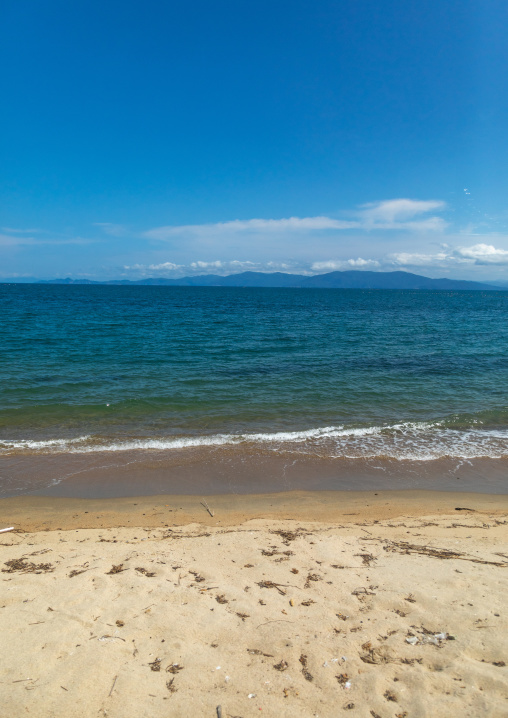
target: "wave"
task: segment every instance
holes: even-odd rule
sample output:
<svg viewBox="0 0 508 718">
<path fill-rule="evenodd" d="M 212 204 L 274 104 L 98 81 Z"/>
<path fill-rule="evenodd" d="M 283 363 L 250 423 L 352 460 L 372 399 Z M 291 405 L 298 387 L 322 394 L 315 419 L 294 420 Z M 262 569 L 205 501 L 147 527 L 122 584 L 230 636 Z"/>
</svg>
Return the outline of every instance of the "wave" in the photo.
<svg viewBox="0 0 508 718">
<path fill-rule="evenodd" d="M 25 454 L 51 454 L 64 453 L 77 454 L 103 452 L 190 450 L 220 447 L 243 447 L 247 450 L 258 448 L 270 451 L 287 452 L 332 459 L 385 458 L 426 461 L 446 457 L 468 459 L 484 457 L 495 458 L 508 458 L 508 429 L 450 428 L 450 420 L 429 422 L 409 422 L 390 425 L 361 427 L 329 426 L 296 431 L 204 435 L 196 436 L 126 438 L 114 439 L 90 435 L 42 440 L 0 440 L 0 455 Z"/>
</svg>

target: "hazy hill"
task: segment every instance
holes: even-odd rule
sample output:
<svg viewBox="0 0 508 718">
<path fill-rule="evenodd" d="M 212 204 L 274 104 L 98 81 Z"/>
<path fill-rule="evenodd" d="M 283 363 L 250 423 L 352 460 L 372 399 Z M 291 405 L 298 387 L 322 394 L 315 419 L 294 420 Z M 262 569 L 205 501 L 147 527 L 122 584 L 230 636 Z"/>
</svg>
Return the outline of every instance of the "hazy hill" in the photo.
<svg viewBox="0 0 508 718">
<path fill-rule="evenodd" d="M 498 290 L 503 289 L 499 285 L 443 278 L 435 279 L 403 271 L 379 272 L 353 270 L 349 271 L 337 271 L 319 275 L 309 276 L 276 272 L 275 273 L 247 272 L 225 276 L 211 275 L 203 275 L 176 279 L 160 278 L 150 278 L 139 280 L 113 280 L 101 282 L 84 279 L 58 279 L 41 282 L 52 284 L 81 284 L 180 286 L 257 287 L 283 287 L 300 288 L 381 289 L 438 290 Z"/>
</svg>

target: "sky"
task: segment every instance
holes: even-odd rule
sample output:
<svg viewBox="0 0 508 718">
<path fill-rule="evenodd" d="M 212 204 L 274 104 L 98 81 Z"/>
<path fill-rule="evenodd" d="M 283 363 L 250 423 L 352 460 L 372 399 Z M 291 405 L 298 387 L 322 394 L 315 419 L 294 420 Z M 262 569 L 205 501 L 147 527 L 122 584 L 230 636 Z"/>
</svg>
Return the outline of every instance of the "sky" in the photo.
<svg viewBox="0 0 508 718">
<path fill-rule="evenodd" d="M 385 271 L 404 270 L 435 277 L 508 281 L 508 3 L 504 0 L 258 0 L 254 3 L 225 0 L 182 2 L 171 0 L 3 0 L 0 7 L 0 210 L 0 277 L 9 279 L 69 277 L 99 279 L 225 274 L 249 270 L 313 274 L 345 269 Z"/>
</svg>

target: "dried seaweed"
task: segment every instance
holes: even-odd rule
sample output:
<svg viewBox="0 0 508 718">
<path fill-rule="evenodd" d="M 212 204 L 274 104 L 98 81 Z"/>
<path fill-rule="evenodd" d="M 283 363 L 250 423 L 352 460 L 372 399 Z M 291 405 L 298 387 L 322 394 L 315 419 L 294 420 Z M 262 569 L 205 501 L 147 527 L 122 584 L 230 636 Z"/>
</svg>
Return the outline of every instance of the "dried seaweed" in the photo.
<svg viewBox="0 0 508 718">
<path fill-rule="evenodd" d="M 308 574 L 304 586 L 304 588 L 310 588 L 310 582 L 316 582 L 323 579 L 318 575 L 316 574 Z"/>
<path fill-rule="evenodd" d="M 280 530 L 275 530 L 270 532 L 280 536 L 284 543 L 287 545 L 292 541 L 296 540 L 298 538 L 302 535 L 307 535 L 310 533 L 302 529 L 299 528 L 294 531 Z"/>
<path fill-rule="evenodd" d="M 247 649 L 247 652 L 252 655 L 261 655 L 265 657 L 275 657 L 271 654 L 268 654 L 258 649 Z"/>
<path fill-rule="evenodd" d="M 24 557 L 20 559 L 13 559 L 8 561 L 3 564 L 9 568 L 5 569 L 2 569 L 2 572 L 9 573 L 19 572 L 20 573 L 36 573 L 36 574 L 52 572 L 54 571 L 54 566 L 50 563 L 46 563 L 36 564 L 32 562 L 28 562 Z"/>
<path fill-rule="evenodd" d="M 366 643 L 365 645 L 366 654 L 360 655 L 360 659 L 365 663 L 375 665 L 379 665 L 391 663 L 413 665 L 416 663 L 422 663 L 422 658 L 401 658 L 390 654 L 385 647 L 373 647 Z"/>
<path fill-rule="evenodd" d="M 310 673 L 307 668 L 307 657 L 305 654 L 301 654 L 299 660 L 302 666 L 302 674 L 304 675 L 305 679 L 309 681 L 313 681 L 313 677 Z"/>
<path fill-rule="evenodd" d="M 129 569 L 124 568 L 123 563 L 118 565 L 113 565 L 110 571 L 106 572 L 106 575 L 110 575 L 119 573 L 127 570 Z"/>
<path fill-rule="evenodd" d="M 68 577 L 71 578 L 81 574 L 89 570 L 90 569 L 84 569 L 80 570 L 74 569 L 70 572 Z"/>
<path fill-rule="evenodd" d="M 166 672 L 168 672 L 172 674 L 178 674 L 185 667 L 177 663 L 175 663 L 170 665 L 166 668 Z"/>
<path fill-rule="evenodd" d="M 367 553 L 363 553 L 361 554 L 355 554 L 355 556 L 362 558 L 362 564 L 366 566 L 370 566 L 371 562 L 376 561 L 377 561 L 377 558 L 371 554 Z"/>
<path fill-rule="evenodd" d="M 220 604 L 227 604 L 228 602 L 228 601 L 223 594 L 221 595 L 217 595 L 215 598 L 216 601 Z"/>
<path fill-rule="evenodd" d="M 178 690 L 174 684 L 174 678 L 172 678 L 172 679 L 166 682 L 166 686 L 170 693 L 174 693 Z"/>
<path fill-rule="evenodd" d="M 148 664 L 152 671 L 156 672 L 160 672 L 161 668 L 161 659 L 157 658 L 152 662 L 148 663 Z"/>
<path fill-rule="evenodd" d="M 147 577 L 153 577 L 156 575 L 155 572 L 151 572 L 146 569 L 142 567 L 136 567 L 136 569 L 135 570 L 141 574 Z"/>
<path fill-rule="evenodd" d="M 386 541 L 387 545 L 383 546 L 384 550 L 390 552 L 395 552 L 403 554 L 417 554 L 442 559 L 453 559 L 469 561 L 475 563 L 495 566 L 500 567 L 508 567 L 508 562 L 494 562 L 467 555 L 463 553 L 442 548 L 436 548 L 424 545 L 417 545 L 402 541 Z"/>
<path fill-rule="evenodd" d="M 282 659 L 278 664 L 274 664 L 273 668 L 274 667 L 277 670 L 281 672 L 285 671 L 288 667 L 288 663 L 284 660 Z"/>
<path fill-rule="evenodd" d="M 360 587 L 356 589 L 352 592 L 352 595 L 354 595 L 358 597 L 364 595 L 376 595 L 372 590 L 368 590 L 374 588 L 370 586 L 369 585 L 369 589 L 368 589 L 364 587 Z"/>
<path fill-rule="evenodd" d="M 246 618 L 250 617 L 250 615 L 248 614 L 243 613 L 239 612 L 236 612 L 236 615 L 243 620 L 244 622 Z"/>
<path fill-rule="evenodd" d="M 262 588 L 274 588 L 282 595 L 286 595 L 286 592 L 281 588 L 284 587 L 288 587 L 285 585 L 276 583 L 272 581 L 266 580 L 257 583 L 258 586 Z"/>
</svg>

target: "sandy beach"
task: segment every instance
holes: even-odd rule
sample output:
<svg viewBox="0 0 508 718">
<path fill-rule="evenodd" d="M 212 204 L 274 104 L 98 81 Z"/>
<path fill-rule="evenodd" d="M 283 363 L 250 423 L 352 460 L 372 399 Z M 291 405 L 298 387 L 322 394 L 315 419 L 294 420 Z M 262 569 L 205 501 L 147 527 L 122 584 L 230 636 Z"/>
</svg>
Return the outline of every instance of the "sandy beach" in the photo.
<svg viewBox="0 0 508 718">
<path fill-rule="evenodd" d="M 2 526 L 15 525 L 16 531 L 1 534 L 2 715 L 59 717 L 106 716 L 122 718 L 196 716 L 243 718 L 256 715 L 332 717 L 342 714 L 370 718 L 416 718 L 420 716 L 507 716 L 508 708 L 507 632 L 508 499 L 504 496 L 418 492 L 387 492 L 375 494 L 294 493 L 251 497 L 204 497 L 213 517 L 196 497 L 167 496 L 105 501 L 25 497 L 1 500 Z"/>
</svg>

